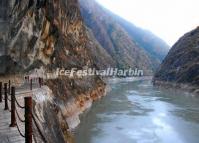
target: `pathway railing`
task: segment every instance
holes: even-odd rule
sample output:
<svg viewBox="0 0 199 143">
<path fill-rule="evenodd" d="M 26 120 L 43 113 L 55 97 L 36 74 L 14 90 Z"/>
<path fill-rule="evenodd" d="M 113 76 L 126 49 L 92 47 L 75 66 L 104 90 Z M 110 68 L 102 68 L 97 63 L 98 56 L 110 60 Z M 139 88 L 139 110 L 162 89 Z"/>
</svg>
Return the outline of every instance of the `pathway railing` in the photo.
<svg viewBox="0 0 199 143">
<path fill-rule="evenodd" d="M 32 96 L 24 97 L 24 106 L 20 104 L 16 97 L 16 94 L 15 87 L 11 85 L 10 79 L 8 83 L 4 83 L 4 97 L 3 96 L 3 84 L 1 81 L 0 84 L 0 103 L 2 103 L 4 99 L 5 105 L 4 110 L 9 111 L 11 114 L 11 120 L 10 127 L 16 127 L 20 135 L 24 138 L 25 138 L 25 143 L 32 143 L 33 140 L 31 139 L 34 139 L 34 142 L 37 143 L 36 139 L 36 135 L 33 132 L 33 122 L 43 142 L 47 143 L 45 136 L 43 135 L 41 130 L 33 114 L 32 109 Z M 22 133 L 18 122 L 16 121 L 20 121 L 23 124 L 25 124 L 25 133 Z M 25 119 L 22 119 L 18 111 L 18 108 L 22 110 L 23 110 Z M 39 85 L 40 88 L 43 84 L 43 79 L 41 78 L 38 79 Z M 30 90 L 32 90 L 33 81 L 30 78 Z M 21 94 L 28 93 L 26 92 L 22 93 L 19 94 Z M 11 110 L 9 107 L 9 102 L 10 104 Z M 11 98 L 11 99 L 9 98 L 10 96 Z M 29 79 L 28 80 L 29 82 Z"/>
</svg>

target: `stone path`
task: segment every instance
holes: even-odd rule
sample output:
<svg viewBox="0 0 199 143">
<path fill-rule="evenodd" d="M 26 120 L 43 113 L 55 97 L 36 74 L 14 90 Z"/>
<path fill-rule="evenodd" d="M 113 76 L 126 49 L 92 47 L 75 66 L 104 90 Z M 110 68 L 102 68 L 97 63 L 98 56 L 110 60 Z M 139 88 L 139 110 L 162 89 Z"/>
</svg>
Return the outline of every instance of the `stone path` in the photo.
<svg viewBox="0 0 199 143">
<path fill-rule="evenodd" d="M 24 138 L 20 136 L 16 127 L 13 128 L 9 127 L 11 118 L 10 116 L 11 116 L 9 111 L 4 111 L 4 103 L 0 103 L 0 142 L 3 143 L 23 143 L 25 142 Z M 25 125 L 21 124 L 19 125 L 22 131 L 24 131 L 24 126 Z"/>
<path fill-rule="evenodd" d="M 6 112 L 4 109 L 4 102 L 3 102 L 1 103 L 0 104 L 0 143 L 25 143 L 25 138 L 22 137 L 19 133 L 17 129 L 17 127 L 9 127 L 9 126 L 11 122 L 11 113 L 7 110 Z M 20 105 L 24 106 L 24 97 L 27 96 L 31 96 L 32 92 L 31 90 L 30 90 L 25 86 L 18 89 L 16 89 L 16 97 Z M 25 127 L 24 123 L 21 123 L 18 119 L 16 114 L 16 116 L 17 122 L 22 133 L 24 134 Z M 21 118 L 24 119 L 24 113 L 23 109 L 18 108 L 16 104 L 16 107 L 18 111 Z M 33 91 L 37 89 L 34 88 L 38 88 L 35 84 L 35 87 L 33 84 Z M 9 107 L 10 109 L 10 103 L 8 100 Z M 10 100 L 10 95 L 9 98 Z M 32 142 L 34 143 L 34 141 Z"/>
</svg>

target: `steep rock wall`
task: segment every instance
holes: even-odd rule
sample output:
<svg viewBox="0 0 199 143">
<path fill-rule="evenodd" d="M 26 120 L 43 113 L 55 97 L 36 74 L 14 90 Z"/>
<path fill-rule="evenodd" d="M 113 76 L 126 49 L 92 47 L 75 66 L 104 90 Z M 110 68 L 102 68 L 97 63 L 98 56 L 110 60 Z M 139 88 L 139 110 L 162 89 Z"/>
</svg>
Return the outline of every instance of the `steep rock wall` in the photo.
<svg viewBox="0 0 199 143">
<path fill-rule="evenodd" d="M 36 68 L 44 73 L 55 71 L 58 68 L 64 68 L 69 70 L 72 68 L 82 69 L 86 67 L 96 67 L 95 61 L 93 59 L 93 49 L 97 45 L 91 41 L 88 32 L 84 26 L 80 14 L 78 2 L 77 0 L 16 0 L 9 11 L 6 15 L 10 16 L 7 34 L 8 35 L 5 39 L 6 43 L 4 47 L 6 51 L 0 58 L 0 65 L 1 67 L 0 74 L 8 79 L 14 75 L 22 78 L 25 74 L 34 73 Z M 76 77 L 70 77 L 59 76 L 55 79 L 48 79 L 44 81 L 45 86 L 33 94 L 34 104 L 34 113 L 45 137 L 49 143 L 64 142 L 72 142 L 72 138 L 70 134 L 70 129 L 78 125 L 78 117 L 80 113 L 90 106 L 93 101 L 103 96 L 105 92 L 105 84 L 99 76 L 91 76 L 82 78 Z M 37 135 L 39 141 L 42 142 L 41 136 Z M 16 79 L 20 81 L 24 79 Z M 71 119 L 75 119 L 74 123 Z"/>
<path fill-rule="evenodd" d="M 197 28 L 187 33 L 179 39 L 176 43 L 171 49 L 156 73 L 154 77 L 154 83 L 158 85 L 159 84 L 166 84 L 171 83 L 169 84 L 173 86 L 182 87 L 188 89 L 192 91 L 198 92 L 199 80 L 199 66 L 198 62 L 199 58 L 199 27 L 197 27 Z"/>
</svg>

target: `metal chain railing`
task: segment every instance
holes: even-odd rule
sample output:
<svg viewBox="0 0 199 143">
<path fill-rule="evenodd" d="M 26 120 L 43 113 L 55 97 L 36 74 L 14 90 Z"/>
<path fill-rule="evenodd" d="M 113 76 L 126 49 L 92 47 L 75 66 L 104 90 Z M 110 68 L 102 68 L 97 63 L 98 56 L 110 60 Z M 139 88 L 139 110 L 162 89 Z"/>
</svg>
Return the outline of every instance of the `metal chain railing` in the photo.
<svg viewBox="0 0 199 143">
<path fill-rule="evenodd" d="M 15 96 L 14 97 L 15 102 L 19 108 L 24 109 L 25 109 L 25 106 L 21 106 L 17 100 Z"/>
<path fill-rule="evenodd" d="M 25 137 L 25 135 L 21 132 L 19 127 L 17 123 L 16 122 L 16 126 L 18 131 L 21 137 L 22 136 L 24 139 Z"/>
<path fill-rule="evenodd" d="M 36 120 L 34 115 L 32 115 L 32 118 L 35 125 L 39 133 L 39 134 L 44 142 L 47 143 L 47 141 L 40 128 Z"/>
<path fill-rule="evenodd" d="M 47 143 L 46 139 L 38 125 L 34 116 L 33 117 L 32 108 L 32 97 L 24 97 L 25 105 L 26 106 L 22 106 L 19 102 L 15 96 L 20 94 L 15 94 L 15 88 L 13 85 L 11 88 L 11 84 L 10 79 L 8 83 L 4 83 L 4 97 L 3 96 L 3 84 L 1 81 L 0 84 L 0 104 L 4 99 L 5 105 L 4 111 L 5 110 L 7 110 L 11 112 L 11 122 L 10 127 L 17 127 L 17 129 L 21 137 L 22 136 L 24 138 L 26 143 L 32 143 L 32 138 L 34 139 L 35 143 L 36 143 L 36 137 L 33 133 L 32 124 L 32 120 L 38 132 L 44 142 Z M 17 107 L 24 110 L 25 112 L 25 118 L 24 120 L 21 118 L 19 113 L 16 107 L 17 104 Z M 19 121 L 24 124 L 25 122 L 25 133 L 23 134 L 18 123 L 17 122 L 16 118 L 17 116 L 18 121 Z M 43 79 L 40 78 L 38 79 L 39 83 L 39 87 L 41 87 L 42 84 L 43 86 Z M 32 90 L 32 78 L 30 81 L 30 90 Z M 11 106 L 11 111 L 8 104 L 8 103 L 9 102 Z M 22 94 L 26 94 L 27 92 L 23 93 L 19 93 Z M 11 99 L 8 97 L 11 96 Z M 14 115 L 18 115 L 16 116 Z"/>
<path fill-rule="evenodd" d="M 25 133 L 24 135 L 20 129 L 19 124 L 17 122 L 15 114 L 16 112 L 17 116 L 17 117 L 20 122 L 24 124 L 25 122 L 25 120 L 22 120 L 17 109 L 15 105 L 17 105 L 14 103 L 17 103 L 18 107 L 18 108 L 25 109 L 25 107 L 21 106 L 17 100 L 15 94 L 15 87 L 11 87 L 11 96 L 12 104 L 14 108 L 13 110 L 11 109 L 12 110 L 11 117 L 11 125 L 9 126 L 15 127 L 16 126 L 19 133 L 24 139 L 25 137 Z"/>
<path fill-rule="evenodd" d="M 25 122 L 25 118 L 24 121 L 20 116 L 18 110 L 16 108 L 15 112 L 16 111 L 17 116 L 19 120 L 19 121 L 24 123 Z"/>
</svg>

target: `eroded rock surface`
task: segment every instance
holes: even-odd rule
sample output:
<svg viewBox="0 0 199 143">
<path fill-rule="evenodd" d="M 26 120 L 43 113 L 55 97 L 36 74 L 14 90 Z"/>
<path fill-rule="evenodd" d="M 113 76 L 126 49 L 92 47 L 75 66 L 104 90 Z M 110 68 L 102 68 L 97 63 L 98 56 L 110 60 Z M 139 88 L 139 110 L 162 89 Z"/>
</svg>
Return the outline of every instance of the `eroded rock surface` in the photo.
<svg viewBox="0 0 199 143">
<path fill-rule="evenodd" d="M 9 17 L 9 19 L 4 19 L 5 22 L 9 22 L 9 25 L 3 25 L 3 28 L 8 28 L 8 30 L 1 31 L 0 37 L 2 42 L 0 62 L 1 68 L 0 73 L 2 76 L 9 75 L 8 78 L 14 75 L 20 75 L 22 78 L 24 74 L 35 73 L 35 69 L 44 73 L 55 71 L 59 68 L 64 68 L 69 70 L 72 68 L 82 69 L 85 67 L 96 67 L 91 49 L 96 48 L 96 43 L 91 41 L 89 33 L 85 27 L 80 14 L 78 0 L 17 0 L 13 2 L 11 0 L 6 4 L 6 8 L 10 7 L 4 16 Z M 46 139 L 50 143 L 72 142 L 73 140 L 70 134 L 70 129 L 78 125 L 78 115 L 90 106 L 93 101 L 103 96 L 105 92 L 105 84 L 99 76 L 92 76 L 83 78 L 75 77 L 70 78 L 57 76 L 55 79 L 48 79 L 44 81 L 45 86 L 33 94 L 34 104 L 34 113 L 38 123 Z M 42 142 L 42 138 L 37 134 L 39 142 Z M 76 121 L 70 120 L 72 119 L 76 119 Z"/>
</svg>

